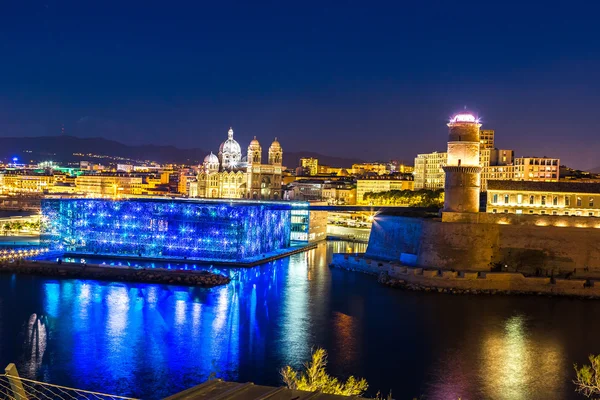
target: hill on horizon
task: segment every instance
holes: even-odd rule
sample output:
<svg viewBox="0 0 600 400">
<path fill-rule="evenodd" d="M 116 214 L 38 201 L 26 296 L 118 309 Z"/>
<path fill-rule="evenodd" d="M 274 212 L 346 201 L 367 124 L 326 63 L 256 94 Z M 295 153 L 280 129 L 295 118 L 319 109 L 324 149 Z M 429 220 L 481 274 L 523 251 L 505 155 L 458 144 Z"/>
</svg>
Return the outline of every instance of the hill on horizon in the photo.
<svg viewBox="0 0 600 400">
<path fill-rule="evenodd" d="M 54 161 L 62 163 L 69 163 L 81 161 L 91 161 L 102 162 L 107 160 L 114 163 L 128 163 L 127 159 L 138 161 L 153 161 L 161 163 L 197 164 L 202 162 L 209 151 L 199 148 L 183 149 L 168 145 L 127 145 L 116 141 L 98 137 L 92 138 L 84 138 L 65 135 L 59 136 L 19 137 L 0 137 L 0 159 L 6 162 L 10 161 L 13 157 L 18 157 L 21 163 L 34 163 L 44 161 Z M 358 159 L 329 156 L 309 151 L 292 152 L 284 150 L 283 160 L 285 166 L 289 168 L 296 168 L 301 157 L 311 157 L 318 158 L 321 164 L 349 168 L 354 163 L 364 162 Z M 266 153 L 263 149 L 263 160 L 267 157 Z M 86 156 L 78 156 L 73 153 L 82 153 Z M 121 157 L 125 160 L 117 160 Z"/>
</svg>

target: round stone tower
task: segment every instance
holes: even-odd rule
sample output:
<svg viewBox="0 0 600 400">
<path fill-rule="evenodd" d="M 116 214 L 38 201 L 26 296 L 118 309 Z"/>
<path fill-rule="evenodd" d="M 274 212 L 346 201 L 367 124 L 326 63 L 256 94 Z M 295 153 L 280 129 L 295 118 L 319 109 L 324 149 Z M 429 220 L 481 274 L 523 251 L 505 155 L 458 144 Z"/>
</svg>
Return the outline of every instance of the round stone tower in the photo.
<svg viewBox="0 0 600 400">
<path fill-rule="evenodd" d="M 449 135 L 447 155 L 447 165 L 443 167 L 445 174 L 445 198 L 443 211 L 450 212 L 462 212 L 475 213 L 479 212 L 480 202 L 480 187 L 481 177 L 480 154 L 480 124 L 478 119 L 472 114 L 465 111 L 454 116 L 448 124 L 449 130 Z"/>
</svg>

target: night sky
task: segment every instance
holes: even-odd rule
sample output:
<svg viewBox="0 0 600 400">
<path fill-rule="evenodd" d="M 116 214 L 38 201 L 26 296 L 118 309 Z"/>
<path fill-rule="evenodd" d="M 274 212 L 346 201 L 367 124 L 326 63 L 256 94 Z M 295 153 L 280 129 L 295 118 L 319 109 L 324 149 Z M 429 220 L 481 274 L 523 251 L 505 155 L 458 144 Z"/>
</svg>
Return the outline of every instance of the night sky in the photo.
<svg viewBox="0 0 600 400">
<path fill-rule="evenodd" d="M 497 147 L 514 149 L 517 156 L 553 156 L 576 168 L 600 167 L 600 7 L 592 2 L 480 2 L 276 1 L 271 3 L 214 1 L 44 1 L 1 1 L 0 6 L 0 136 L 59 135 L 63 123 L 68 134 L 87 137 L 100 136 L 130 144 L 172 144 L 182 147 L 198 147 L 216 151 L 231 125 L 244 149 L 255 134 L 266 148 L 275 135 L 287 150 L 311 150 L 330 155 L 356 157 L 368 160 L 400 158 L 411 162 L 417 153 L 445 149 L 447 117 L 466 106 L 479 113 L 485 128 L 496 129 Z"/>
</svg>

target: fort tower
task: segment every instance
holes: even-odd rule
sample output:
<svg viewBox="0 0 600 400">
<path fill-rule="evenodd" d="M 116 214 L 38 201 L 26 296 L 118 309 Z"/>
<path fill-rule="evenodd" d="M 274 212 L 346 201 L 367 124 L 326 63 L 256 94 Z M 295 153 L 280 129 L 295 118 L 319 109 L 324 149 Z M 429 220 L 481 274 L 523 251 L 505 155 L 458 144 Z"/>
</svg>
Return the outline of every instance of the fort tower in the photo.
<svg viewBox="0 0 600 400">
<path fill-rule="evenodd" d="M 468 112 L 464 112 L 454 115 L 448 124 L 449 132 L 447 155 L 448 155 L 447 164 L 443 168 L 445 172 L 445 198 L 443 212 L 460 212 L 475 213 L 479 212 L 480 200 L 481 167 L 479 163 L 480 149 L 480 124 L 478 119 L 472 114 Z"/>
</svg>

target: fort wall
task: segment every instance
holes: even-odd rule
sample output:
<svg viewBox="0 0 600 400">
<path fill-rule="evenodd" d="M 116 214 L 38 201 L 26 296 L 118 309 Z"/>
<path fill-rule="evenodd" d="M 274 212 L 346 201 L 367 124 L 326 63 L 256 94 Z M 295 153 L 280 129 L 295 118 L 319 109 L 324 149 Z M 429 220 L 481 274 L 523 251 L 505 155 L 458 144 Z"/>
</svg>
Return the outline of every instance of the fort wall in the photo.
<svg viewBox="0 0 600 400">
<path fill-rule="evenodd" d="M 589 226 L 600 226 L 600 220 L 584 217 L 529 216 L 499 215 L 480 213 L 467 214 L 453 213 L 444 213 L 443 222 L 438 219 L 428 219 L 381 215 L 376 217 L 372 229 L 366 256 L 375 259 L 399 262 L 404 265 L 458 271 L 488 271 L 500 267 L 503 271 L 533 274 L 556 275 L 570 273 L 589 276 L 600 275 L 600 229 Z"/>
<path fill-rule="evenodd" d="M 510 293 L 560 295 L 596 298 L 600 298 L 600 285 L 593 281 L 582 279 L 566 279 L 543 277 L 526 277 L 522 273 L 446 271 L 403 266 L 396 262 L 388 262 L 369 259 L 362 256 L 356 256 L 345 254 L 334 254 L 332 264 L 336 267 L 379 276 L 381 282 L 395 286 L 404 286 L 412 289 L 446 291 L 462 293 Z"/>
</svg>

